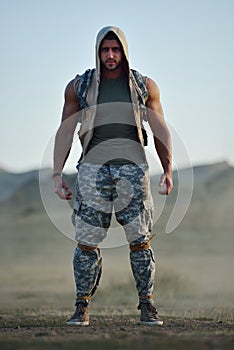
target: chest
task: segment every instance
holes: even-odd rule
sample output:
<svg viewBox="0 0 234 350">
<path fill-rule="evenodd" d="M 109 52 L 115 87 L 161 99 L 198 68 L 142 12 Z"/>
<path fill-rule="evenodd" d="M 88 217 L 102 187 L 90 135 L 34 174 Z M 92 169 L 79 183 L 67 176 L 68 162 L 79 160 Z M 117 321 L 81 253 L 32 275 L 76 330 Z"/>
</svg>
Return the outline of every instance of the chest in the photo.
<svg viewBox="0 0 234 350">
<path fill-rule="evenodd" d="M 99 87 L 98 100 L 98 104 L 116 102 L 126 102 L 130 103 L 131 102 L 130 91 L 127 79 L 123 77 L 116 79 L 103 79 L 100 84 Z"/>
</svg>

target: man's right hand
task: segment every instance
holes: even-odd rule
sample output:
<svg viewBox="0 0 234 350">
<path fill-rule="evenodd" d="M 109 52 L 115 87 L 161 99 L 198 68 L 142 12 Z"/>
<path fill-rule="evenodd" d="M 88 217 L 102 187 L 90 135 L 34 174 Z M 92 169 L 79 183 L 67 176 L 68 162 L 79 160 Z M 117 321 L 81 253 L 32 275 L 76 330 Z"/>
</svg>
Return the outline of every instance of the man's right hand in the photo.
<svg viewBox="0 0 234 350">
<path fill-rule="evenodd" d="M 66 183 L 61 176 L 56 176 L 54 179 L 55 192 L 59 197 L 60 199 L 67 200 L 71 200 L 72 198 L 72 193 L 70 189 Z"/>
<path fill-rule="evenodd" d="M 163 190 L 159 191 L 159 194 L 164 195 L 169 195 L 171 192 L 173 188 L 172 174 L 170 173 L 165 172 L 161 177 L 160 179 L 159 186 L 161 187 L 165 185 L 167 187 Z"/>
</svg>

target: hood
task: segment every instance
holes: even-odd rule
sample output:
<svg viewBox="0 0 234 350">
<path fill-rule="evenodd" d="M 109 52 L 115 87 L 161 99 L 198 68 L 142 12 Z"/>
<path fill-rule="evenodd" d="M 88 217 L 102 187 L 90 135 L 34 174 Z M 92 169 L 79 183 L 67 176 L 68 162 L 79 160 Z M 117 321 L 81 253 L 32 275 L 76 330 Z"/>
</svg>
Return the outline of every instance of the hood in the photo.
<svg viewBox="0 0 234 350">
<path fill-rule="evenodd" d="M 113 26 L 107 26 L 103 28 L 102 28 L 97 35 L 96 40 L 96 47 L 95 45 L 96 53 L 96 66 L 98 81 L 100 81 L 100 66 L 99 49 L 101 42 L 108 32 L 114 32 L 122 45 L 125 57 L 127 61 L 129 68 L 129 62 L 128 47 L 125 35 L 121 29 L 117 27 Z"/>
</svg>

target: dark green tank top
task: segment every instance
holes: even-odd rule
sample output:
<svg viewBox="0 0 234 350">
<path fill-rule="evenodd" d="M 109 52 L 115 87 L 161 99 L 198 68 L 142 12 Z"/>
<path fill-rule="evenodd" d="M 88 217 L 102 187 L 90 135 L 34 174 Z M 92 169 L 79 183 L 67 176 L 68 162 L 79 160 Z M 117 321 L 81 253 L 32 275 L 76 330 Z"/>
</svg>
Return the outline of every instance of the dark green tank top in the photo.
<svg viewBox="0 0 234 350">
<path fill-rule="evenodd" d="M 116 79 L 102 79 L 99 87 L 98 104 L 95 119 L 94 132 L 85 157 L 87 161 L 98 163 L 124 164 L 140 162 L 144 162 L 145 158 L 143 149 L 138 138 L 138 133 L 135 121 L 134 114 L 131 102 L 130 92 L 127 76 L 123 76 Z"/>
</svg>

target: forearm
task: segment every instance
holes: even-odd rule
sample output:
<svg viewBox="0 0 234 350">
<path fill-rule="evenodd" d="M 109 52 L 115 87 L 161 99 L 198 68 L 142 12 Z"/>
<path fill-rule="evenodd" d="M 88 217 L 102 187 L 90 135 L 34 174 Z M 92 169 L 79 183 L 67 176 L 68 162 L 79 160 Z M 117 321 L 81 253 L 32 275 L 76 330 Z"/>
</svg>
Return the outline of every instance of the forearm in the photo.
<svg viewBox="0 0 234 350">
<path fill-rule="evenodd" d="M 170 176 L 172 173 L 172 155 L 171 138 L 168 130 L 164 130 L 160 137 L 154 136 L 154 142 L 155 148 L 160 160 L 162 166 L 164 171 L 164 173 L 168 173 Z"/>
<path fill-rule="evenodd" d="M 54 173 L 61 173 L 63 169 L 67 159 L 69 155 L 72 144 L 73 138 L 73 134 L 71 133 L 66 133 L 66 129 L 65 131 L 62 124 L 57 133 L 55 138 L 54 153 L 54 164 L 53 168 Z"/>
<path fill-rule="evenodd" d="M 171 174 L 172 170 L 172 149 L 171 136 L 168 128 L 165 122 L 164 118 L 162 114 L 156 113 L 153 111 L 149 111 L 148 115 L 148 119 L 151 129 L 153 133 L 154 141 L 155 148 L 160 160 L 162 166 L 164 170 L 164 172 Z"/>
<path fill-rule="evenodd" d="M 167 128 L 162 131 L 161 130 L 160 137 L 154 137 L 154 141 L 156 150 L 161 162 L 164 172 L 160 178 L 159 186 L 161 187 L 165 185 L 166 187 L 162 190 L 159 191 L 159 194 L 164 195 L 169 195 L 173 188 L 172 169 L 172 160 L 171 143 L 171 139 L 170 134 L 168 129 Z"/>
</svg>

